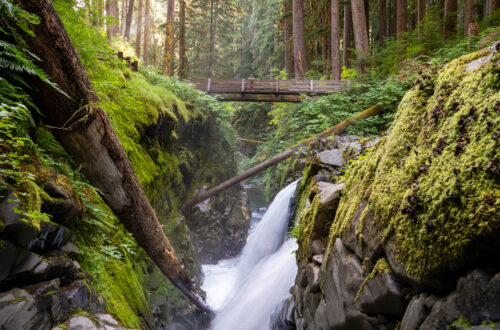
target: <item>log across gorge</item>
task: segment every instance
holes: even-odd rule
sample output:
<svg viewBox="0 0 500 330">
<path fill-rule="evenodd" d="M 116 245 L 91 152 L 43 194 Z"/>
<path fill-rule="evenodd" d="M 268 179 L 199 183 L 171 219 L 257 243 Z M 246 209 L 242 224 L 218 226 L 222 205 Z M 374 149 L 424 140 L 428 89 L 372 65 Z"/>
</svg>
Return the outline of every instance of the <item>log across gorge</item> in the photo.
<svg viewBox="0 0 500 330">
<path fill-rule="evenodd" d="M 301 101 L 300 94 L 315 95 L 324 95 L 344 91 L 350 88 L 350 81 L 334 80 L 257 80 L 252 78 L 246 79 L 209 79 L 190 80 L 189 82 L 195 85 L 195 88 L 206 93 L 218 95 L 221 101 L 265 102 L 289 102 L 296 103 Z"/>
</svg>

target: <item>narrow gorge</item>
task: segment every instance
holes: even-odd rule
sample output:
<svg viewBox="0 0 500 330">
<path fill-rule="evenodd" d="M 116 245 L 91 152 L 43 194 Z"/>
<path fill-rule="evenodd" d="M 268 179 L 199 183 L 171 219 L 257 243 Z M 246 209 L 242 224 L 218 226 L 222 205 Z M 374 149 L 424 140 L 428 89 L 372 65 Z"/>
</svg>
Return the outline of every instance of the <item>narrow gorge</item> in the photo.
<svg viewBox="0 0 500 330">
<path fill-rule="evenodd" d="M 500 4 L 496 1 L 447 1 L 227 0 L 0 0 L 0 330 L 41 329 L 281 330 L 329 330 L 500 329 L 500 155 Z"/>
</svg>

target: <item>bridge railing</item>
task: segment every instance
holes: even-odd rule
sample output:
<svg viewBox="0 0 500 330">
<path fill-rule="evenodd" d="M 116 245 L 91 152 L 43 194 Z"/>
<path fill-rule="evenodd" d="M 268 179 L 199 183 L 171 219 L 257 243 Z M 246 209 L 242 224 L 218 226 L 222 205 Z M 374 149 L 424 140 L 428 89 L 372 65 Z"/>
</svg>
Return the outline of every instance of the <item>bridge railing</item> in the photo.
<svg viewBox="0 0 500 330">
<path fill-rule="evenodd" d="M 241 79 L 202 79 L 189 81 L 200 90 L 215 94 L 236 93 L 259 94 L 271 94 L 290 95 L 306 93 L 309 94 L 325 94 L 343 91 L 349 88 L 349 81 L 325 80 L 263 80 Z"/>
</svg>

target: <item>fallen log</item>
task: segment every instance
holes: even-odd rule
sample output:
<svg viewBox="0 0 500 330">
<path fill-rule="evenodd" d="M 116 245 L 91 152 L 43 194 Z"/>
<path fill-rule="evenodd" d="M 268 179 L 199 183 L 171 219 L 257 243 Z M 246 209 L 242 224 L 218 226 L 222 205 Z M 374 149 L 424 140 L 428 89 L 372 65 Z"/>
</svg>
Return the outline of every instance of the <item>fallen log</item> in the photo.
<svg viewBox="0 0 500 330">
<path fill-rule="evenodd" d="M 41 60 L 38 64 L 55 83 L 71 97 L 69 98 L 39 80 L 33 82 L 37 90 L 34 100 L 44 117 L 44 122 L 52 127 L 53 134 L 73 159 L 81 168 L 86 177 L 100 192 L 104 200 L 127 229 L 160 269 L 171 281 L 178 288 L 201 310 L 210 313 L 210 309 L 197 292 L 189 277 L 181 265 L 168 239 L 165 235 L 153 209 L 136 177 L 131 164 L 114 132 L 106 113 L 98 107 L 99 98 L 93 90 L 90 80 L 80 61 L 63 25 L 50 0 L 17 0 L 18 4 L 25 10 L 36 15 L 41 19 L 41 23 L 31 27 L 36 37 L 26 35 L 25 39 L 30 48 Z"/>
<path fill-rule="evenodd" d="M 296 150 L 307 145 L 315 139 L 324 138 L 331 135 L 338 135 L 343 133 L 350 126 L 357 121 L 371 117 L 382 113 L 384 109 L 384 105 L 376 105 L 365 110 L 318 134 L 308 139 L 303 141 L 281 153 L 230 179 L 215 187 L 197 195 L 191 200 L 183 205 L 183 209 L 187 209 L 239 183 L 244 180 L 257 174 L 272 166 L 277 164 L 293 155 Z"/>
</svg>

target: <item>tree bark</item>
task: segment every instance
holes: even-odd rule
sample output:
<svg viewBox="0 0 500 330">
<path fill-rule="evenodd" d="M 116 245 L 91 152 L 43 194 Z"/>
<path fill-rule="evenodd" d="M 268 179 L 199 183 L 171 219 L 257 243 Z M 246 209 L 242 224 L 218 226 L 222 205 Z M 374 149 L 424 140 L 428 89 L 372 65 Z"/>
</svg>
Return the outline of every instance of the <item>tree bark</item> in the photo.
<svg viewBox="0 0 500 330">
<path fill-rule="evenodd" d="M 305 38 L 304 19 L 304 15 L 303 0 L 293 0 L 293 31 L 294 53 L 294 63 L 295 75 L 296 79 L 303 79 L 307 70 L 307 62 L 306 53 Z"/>
<path fill-rule="evenodd" d="M 456 37 L 457 29 L 457 0 L 445 0 L 444 11 L 444 33 L 445 39 L 453 39 Z"/>
<path fill-rule="evenodd" d="M 340 7 L 339 0 L 331 0 L 331 46 L 332 68 L 332 80 L 341 80 L 341 73 L 340 50 Z"/>
<path fill-rule="evenodd" d="M 421 36 L 421 27 L 422 21 L 425 16 L 426 10 L 426 1 L 424 0 L 417 0 L 417 36 L 419 40 Z"/>
<path fill-rule="evenodd" d="M 172 67 L 173 59 L 174 32 L 175 6 L 175 0 L 168 0 L 167 13 L 166 33 L 165 40 L 165 50 L 163 67 L 163 71 L 165 75 L 169 76 L 173 76 L 173 65 Z"/>
<path fill-rule="evenodd" d="M 384 109 L 384 105 L 376 105 L 365 110 L 322 132 L 308 139 L 301 142 L 289 149 L 261 163 L 239 175 L 232 178 L 219 185 L 196 196 L 190 201 L 183 205 L 183 209 L 187 209 L 239 183 L 244 180 L 257 174 L 272 166 L 277 164 L 293 155 L 295 151 L 310 144 L 314 140 L 327 137 L 333 135 L 339 135 L 345 132 L 348 127 L 360 120 L 372 117 L 379 114 L 383 113 Z"/>
<path fill-rule="evenodd" d="M 118 34 L 119 34 L 119 14 L 118 1 L 116 0 L 107 0 L 106 3 L 106 15 L 110 18 L 112 18 L 107 21 L 107 37 L 109 44 L 111 41 L 112 37 Z"/>
<path fill-rule="evenodd" d="M 405 37 L 404 33 L 408 32 L 407 31 L 407 0 L 397 0 L 397 6 L 396 33 L 397 39 L 404 39 Z"/>
<path fill-rule="evenodd" d="M 208 77 L 212 77 L 214 73 L 213 70 L 214 61 L 215 53 L 215 46 L 216 32 L 218 13 L 218 0 L 210 0 L 210 21 L 209 42 L 210 40 L 209 50 Z"/>
<path fill-rule="evenodd" d="M 141 42 L 142 22 L 142 18 L 143 4 L 143 0 L 139 0 L 139 3 L 137 17 L 137 27 L 136 40 L 135 51 L 138 58 L 140 58 L 141 52 Z"/>
<path fill-rule="evenodd" d="M 150 4 L 151 0 L 146 0 L 145 7 L 144 37 L 143 56 L 143 62 L 146 67 L 149 63 L 149 43 L 150 35 L 149 37 L 150 29 L 150 11 L 151 13 Z"/>
<path fill-rule="evenodd" d="M 490 15 L 491 15 L 497 10 L 500 8 L 500 0 L 491 0 L 490 3 Z"/>
<path fill-rule="evenodd" d="M 183 79 L 186 78 L 187 63 L 186 50 L 186 42 L 185 38 L 186 26 L 186 4 L 185 0 L 180 0 L 179 23 L 179 65 L 178 72 L 179 78 Z"/>
<path fill-rule="evenodd" d="M 25 10 L 40 17 L 42 23 L 31 26 L 36 37 L 24 36 L 29 48 L 42 60 L 37 63 L 55 83 L 68 94 L 70 99 L 39 80 L 33 81 L 38 91 L 32 96 L 44 117 L 44 122 L 53 127 L 52 132 L 88 179 L 99 191 L 103 199 L 161 270 L 172 282 L 177 287 L 203 311 L 210 311 L 199 295 L 178 259 L 136 177 L 131 164 L 113 130 L 106 113 L 99 108 L 99 98 L 93 90 L 91 83 L 52 4 L 51 0 L 17 0 L 18 4 Z"/>
<path fill-rule="evenodd" d="M 386 0 L 379 0 L 379 22 L 378 41 L 380 45 L 382 45 L 387 34 L 387 5 Z"/>
<path fill-rule="evenodd" d="M 361 74 L 365 71 L 366 63 L 366 59 L 369 55 L 369 43 L 367 31 L 365 9 L 364 0 L 351 0 L 351 6 L 354 32 L 354 36 L 355 44 L 357 52 L 357 60 L 358 70 Z"/>
<path fill-rule="evenodd" d="M 465 38 L 469 37 L 469 27 L 473 20 L 473 0 L 465 0 L 464 13 L 464 36 Z"/>
<path fill-rule="evenodd" d="M 344 2 L 344 13 L 343 36 L 343 66 L 349 68 L 351 64 L 351 60 L 352 54 L 351 50 L 352 46 L 352 33 L 353 29 L 352 22 L 352 16 L 350 4 L 348 2 Z"/>
<path fill-rule="evenodd" d="M 396 0 L 389 0 L 389 9 L 388 30 L 388 37 L 392 37 L 396 35 L 397 31 L 397 5 Z"/>
<path fill-rule="evenodd" d="M 130 39 L 130 33 L 132 22 L 134 8 L 134 4 L 135 0 L 129 0 L 126 18 L 126 22 L 125 26 L 124 37 L 127 41 L 128 40 Z"/>
<path fill-rule="evenodd" d="M 120 29 L 120 33 L 123 37 L 125 33 L 126 22 L 127 12 L 127 0 L 122 0 L 121 11 Z"/>
<path fill-rule="evenodd" d="M 284 49 L 285 71 L 289 78 L 294 75 L 294 64 L 293 41 L 293 35 L 292 8 L 292 4 L 291 0 L 284 0 Z"/>
</svg>

